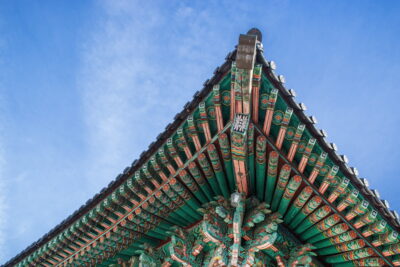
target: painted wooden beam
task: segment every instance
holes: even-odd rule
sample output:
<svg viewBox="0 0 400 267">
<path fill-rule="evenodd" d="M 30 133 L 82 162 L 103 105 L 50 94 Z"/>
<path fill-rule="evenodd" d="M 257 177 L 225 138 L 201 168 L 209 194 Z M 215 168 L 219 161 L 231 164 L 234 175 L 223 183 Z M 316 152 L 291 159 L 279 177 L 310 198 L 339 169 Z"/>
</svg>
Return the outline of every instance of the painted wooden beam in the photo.
<svg viewBox="0 0 400 267">
<path fill-rule="evenodd" d="M 267 136 L 269 136 L 270 131 L 271 127 L 273 114 L 278 95 L 278 90 L 274 88 L 275 89 L 272 89 L 269 95 L 266 113 L 265 116 L 263 127 L 263 133 Z"/>
<path fill-rule="evenodd" d="M 343 233 L 348 231 L 349 230 L 349 226 L 345 223 L 339 223 L 326 230 L 319 235 L 314 236 L 306 240 L 306 242 L 308 242 L 314 244 L 321 241 L 328 239 L 332 237 Z"/>
<path fill-rule="evenodd" d="M 264 198 L 265 186 L 266 164 L 266 148 L 267 142 L 265 137 L 261 135 L 257 137 L 256 146 L 256 189 L 255 187 L 256 194 L 259 200 L 263 200 Z"/>
<path fill-rule="evenodd" d="M 332 256 L 326 258 L 325 261 L 330 264 L 340 263 L 365 258 L 375 255 L 375 254 L 372 248 L 363 248 L 349 252 L 346 252 L 338 255 Z"/>
<path fill-rule="evenodd" d="M 248 128 L 247 135 L 247 166 L 248 170 L 249 190 L 250 192 L 254 192 L 256 184 L 255 171 L 255 156 L 254 137 L 255 139 L 254 127 L 253 123 L 250 123 Z"/>
<path fill-rule="evenodd" d="M 279 149 L 281 149 L 286 133 L 291 117 L 293 113 L 293 109 L 291 108 L 287 108 L 285 112 L 284 116 L 281 122 L 280 123 L 280 127 L 276 141 L 275 146 Z"/>
<path fill-rule="evenodd" d="M 218 137 L 218 141 L 220 149 L 221 154 L 223 159 L 223 164 L 227 178 L 229 186 L 230 192 L 232 192 L 236 191 L 236 186 L 235 182 L 233 165 L 232 161 L 231 150 L 231 146 L 229 142 L 228 135 L 225 133 L 221 133 Z"/>
<path fill-rule="evenodd" d="M 254 68 L 253 74 L 252 91 L 252 116 L 253 122 L 257 124 L 259 119 L 259 100 L 260 84 L 262 69 L 262 65 L 258 64 L 256 64 Z"/>
<path fill-rule="evenodd" d="M 298 195 L 292 204 L 287 212 L 284 217 L 285 224 L 289 225 L 294 217 L 299 213 L 301 209 L 312 195 L 312 189 L 309 185 L 303 188 L 303 189 Z"/>
<path fill-rule="evenodd" d="M 279 205 L 282 200 L 283 194 L 288 183 L 291 170 L 291 169 L 290 165 L 286 164 L 281 167 L 275 191 L 273 196 L 271 208 L 272 211 L 276 211 L 278 209 Z"/>
<path fill-rule="evenodd" d="M 249 184 L 246 164 L 247 160 L 246 158 L 247 150 L 247 132 L 249 124 L 250 119 L 248 114 L 236 114 L 232 125 L 231 132 L 231 148 L 232 158 L 234 166 L 236 184 L 239 192 L 243 193 L 247 196 L 249 193 Z"/>
<path fill-rule="evenodd" d="M 293 161 L 293 159 L 297 151 L 298 147 L 300 141 L 305 128 L 305 125 L 303 124 L 299 124 L 297 127 L 293 140 L 288 153 L 286 157 L 290 160 L 288 161 Z"/>
<path fill-rule="evenodd" d="M 289 204 L 293 197 L 296 192 L 300 186 L 302 182 L 302 180 L 300 176 L 296 175 L 292 177 L 287 185 L 281 200 L 278 208 L 278 212 L 282 215 L 284 215 L 286 212 L 288 208 Z"/>
<path fill-rule="evenodd" d="M 301 210 L 293 219 L 291 223 L 290 222 L 289 227 L 293 229 L 297 227 L 301 222 L 319 206 L 322 202 L 322 198 L 318 196 L 313 196 L 306 204 Z"/>
<path fill-rule="evenodd" d="M 268 160 L 268 164 L 266 182 L 265 193 L 264 200 L 265 200 L 267 204 L 271 205 L 274 192 L 276 184 L 278 167 L 279 155 L 276 151 L 271 151 L 269 154 Z"/>
<path fill-rule="evenodd" d="M 216 177 L 218 184 L 223 196 L 226 198 L 229 198 L 230 194 L 224 171 L 218 153 L 217 149 L 214 144 L 209 144 L 207 148 L 207 151 Z"/>
<path fill-rule="evenodd" d="M 218 132 L 222 132 L 224 128 L 224 124 L 222 112 L 221 108 L 221 104 L 220 85 L 218 84 L 213 86 L 213 103 L 215 111 L 215 116 L 217 124 L 217 128 Z"/>
</svg>

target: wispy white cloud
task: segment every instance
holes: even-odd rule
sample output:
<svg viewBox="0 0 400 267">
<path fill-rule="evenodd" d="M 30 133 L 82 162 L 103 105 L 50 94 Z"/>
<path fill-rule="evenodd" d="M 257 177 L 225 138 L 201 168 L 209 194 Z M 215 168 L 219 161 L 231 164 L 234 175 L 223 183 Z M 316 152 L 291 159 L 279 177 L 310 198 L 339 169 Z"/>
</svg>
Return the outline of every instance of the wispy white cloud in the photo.
<svg viewBox="0 0 400 267">
<path fill-rule="evenodd" d="M 82 89 L 82 96 L 86 122 L 89 150 L 87 175 L 90 187 L 98 188 L 105 185 L 120 171 L 134 159 L 153 141 L 159 132 L 172 120 L 174 113 L 180 111 L 185 102 L 189 100 L 195 91 L 201 88 L 202 82 L 208 77 L 215 66 L 221 63 L 228 48 L 219 46 L 230 42 L 221 42 L 227 35 L 223 30 L 228 27 L 228 23 L 214 27 L 217 23 L 217 16 L 210 6 L 196 10 L 189 6 L 177 3 L 174 13 L 164 11 L 162 5 L 140 1 L 104 1 L 99 4 L 103 11 L 95 30 L 89 37 L 82 50 L 82 69 L 78 84 Z M 202 53 L 210 50 L 216 53 Z M 203 40 L 213 40 L 214 44 Z"/>
<path fill-rule="evenodd" d="M 87 135 L 89 147 L 89 156 L 91 160 L 88 165 L 89 186 L 96 188 L 104 186 L 133 158 L 137 156 L 137 149 L 145 149 L 141 143 L 148 133 L 140 132 L 145 128 L 158 126 L 160 117 L 144 121 L 147 115 L 152 113 L 153 103 L 155 96 L 161 94 L 162 88 L 153 82 L 157 71 L 154 63 L 147 60 L 151 56 L 149 48 L 153 46 L 150 39 L 143 35 L 157 23 L 157 15 L 153 13 L 137 14 L 141 16 L 132 16 L 131 11 L 125 9 L 125 4 L 121 1 L 101 3 L 105 10 L 105 19 L 99 23 L 97 28 L 85 45 L 83 52 L 83 66 L 79 84 L 83 89 L 82 93 L 85 116 L 87 127 Z"/>
</svg>

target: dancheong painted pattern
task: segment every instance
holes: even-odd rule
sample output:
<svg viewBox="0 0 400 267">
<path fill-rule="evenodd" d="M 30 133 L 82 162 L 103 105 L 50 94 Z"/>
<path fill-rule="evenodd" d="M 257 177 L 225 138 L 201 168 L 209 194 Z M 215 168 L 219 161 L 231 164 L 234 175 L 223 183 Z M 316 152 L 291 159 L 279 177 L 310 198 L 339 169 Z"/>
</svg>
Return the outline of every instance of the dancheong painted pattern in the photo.
<svg viewBox="0 0 400 267">
<path fill-rule="evenodd" d="M 283 76 L 274 74 L 275 64 L 265 59 L 259 30 L 253 28 L 245 35 L 240 35 L 237 50 L 229 53 L 224 64 L 215 70 L 214 76 L 205 82 L 203 90 L 196 93 L 193 99 L 148 149 L 107 187 L 54 229 L 8 262 L 6 266 L 268 266 L 400 266 L 399 218 L 395 211 L 390 211 L 387 202 L 380 199 L 376 190 L 370 190 L 366 180 L 358 177 L 356 169 L 348 166 L 345 157 L 337 154 L 335 145 L 325 142 L 326 131 L 315 129 L 316 118 L 304 115 L 305 106 L 296 102 L 294 91 L 285 89 Z"/>
</svg>

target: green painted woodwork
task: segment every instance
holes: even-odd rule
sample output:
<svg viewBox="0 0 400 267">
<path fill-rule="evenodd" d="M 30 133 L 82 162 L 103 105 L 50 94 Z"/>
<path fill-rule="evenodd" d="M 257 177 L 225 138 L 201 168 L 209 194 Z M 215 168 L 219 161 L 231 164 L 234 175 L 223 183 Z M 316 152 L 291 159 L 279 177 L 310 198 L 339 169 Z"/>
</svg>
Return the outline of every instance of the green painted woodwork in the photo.
<svg viewBox="0 0 400 267">
<path fill-rule="evenodd" d="M 301 177 L 297 175 L 296 175 L 292 177 L 287 185 L 281 200 L 278 208 L 278 212 L 281 214 L 285 214 L 290 202 L 293 197 L 295 193 L 299 187 L 302 181 Z"/>
<path fill-rule="evenodd" d="M 247 136 L 248 134 L 247 145 L 247 157 L 248 161 L 247 161 L 249 180 L 249 188 L 251 192 L 254 192 L 256 184 L 255 167 L 255 157 L 254 130 L 254 126 L 251 122 L 249 125 Z"/>
<path fill-rule="evenodd" d="M 300 122 L 292 107 L 287 104 L 281 94 L 257 63 L 253 74 L 237 68 L 234 62 L 232 68 L 212 89 L 208 95 L 202 96 L 196 108 L 149 158 L 149 160 L 137 168 L 136 172 L 87 213 L 80 216 L 74 223 L 20 262 L 17 266 L 59 265 L 64 266 L 182 266 L 210 266 L 214 264 L 238 266 L 315 266 L 314 255 L 318 255 L 321 260 L 334 266 L 381 266 L 390 263 L 400 265 L 400 250 L 398 234 L 362 195 L 321 147 L 306 125 Z M 253 78 L 252 89 L 258 92 L 257 121 L 248 114 L 233 114 L 232 102 L 252 100 L 242 94 L 244 86 Z M 238 202 L 229 198 L 233 192 L 242 191 L 237 184 L 245 178 L 248 184 L 248 196 L 240 195 Z M 247 121 L 240 130 L 232 120 L 239 116 Z M 241 172 L 235 173 L 236 162 L 241 164 Z M 266 115 L 271 116 L 270 124 L 266 123 Z"/>
<path fill-rule="evenodd" d="M 304 240 L 306 240 L 313 236 L 317 235 L 333 226 L 334 225 L 340 222 L 340 218 L 339 215 L 335 214 L 333 214 L 328 217 L 324 219 L 315 225 L 315 227 L 312 227 L 303 232 L 301 238 Z"/>
<path fill-rule="evenodd" d="M 203 204 L 209 201 L 208 200 L 206 196 L 201 190 L 199 186 L 197 185 L 195 181 L 186 170 L 182 170 L 179 176 L 180 178 L 188 188 L 196 197 L 202 204 Z"/>
<path fill-rule="evenodd" d="M 286 214 L 284 218 L 286 224 L 290 224 L 293 218 L 298 214 L 300 210 L 305 204 L 311 196 L 312 194 L 312 188 L 309 186 L 307 186 L 303 188 L 303 189 L 299 194 L 290 207 Z"/>
<path fill-rule="evenodd" d="M 322 248 L 331 246 L 333 244 L 337 244 L 353 240 L 354 239 L 358 236 L 357 235 L 354 231 L 348 231 L 334 236 L 326 240 L 321 241 L 316 243 L 314 243 L 314 246 L 318 248 Z"/>
<path fill-rule="evenodd" d="M 304 232 L 306 230 L 314 225 L 326 216 L 331 212 L 331 208 L 327 205 L 325 205 L 317 209 L 304 220 L 294 229 L 295 233 L 300 234 Z"/>
<path fill-rule="evenodd" d="M 278 162 L 279 156 L 277 152 L 272 150 L 269 154 L 269 156 L 266 181 L 265 193 L 265 197 L 264 198 L 266 202 L 267 203 L 271 205 L 272 200 L 276 184 L 276 180 L 278 167 Z"/>
<path fill-rule="evenodd" d="M 212 190 L 210 186 L 206 181 L 203 175 L 200 171 L 195 162 L 191 162 L 188 166 L 189 171 L 193 177 L 195 181 L 196 181 L 200 188 L 206 196 L 209 202 L 210 201 L 212 200 L 213 193 Z"/>
<path fill-rule="evenodd" d="M 366 258 L 373 255 L 374 253 L 373 249 L 371 248 L 362 248 L 360 249 L 348 252 L 343 253 L 338 255 L 326 257 L 325 261 L 330 264 L 346 262 L 346 261 L 350 261 L 359 259 Z"/>
<path fill-rule="evenodd" d="M 364 241 L 360 239 L 355 239 L 357 240 L 353 240 L 346 242 L 345 242 L 339 245 L 336 245 L 324 248 L 317 250 L 318 255 L 323 255 L 321 256 L 336 254 L 342 252 L 344 252 L 356 250 L 364 247 L 365 246 L 365 242 Z"/>
<path fill-rule="evenodd" d="M 236 188 L 234 176 L 232 160 L 231 153 L 231 148 L 230 146 L 228 137 L 226 133 L 221 133 L 218 137 L 219 144 L 222 156 L 224 163 L 224 167 L 225 171 L 228 181 L 230 192 L 234 192 Z"/>
<path fill-rule="evenodd" d="M 198 161 L 203 172 L 207 180 L 207 181 L 210 185 L 214 195 L 222 195 L 221 189 L 218 184 L 217 180 L 214 173 L 211 168 L 210 164 L 205 154 L 201 153 L 198 157 Z"/>
<path fill-rule="evenodd" d="M 386 245 L 398 242 L 398 238 L 399 236 L 397 232 L 393 231 L 387 231 L 386 233 L 375 236 L 374 237 L 372 241 L 372 244 L 375 246 L 381 246 L 382 244 L 386 244 Z"/>
<path fill-rule="evenodd" d="M 293 219 L 291 223 L 289 225 L 290 228 L 294 228 L 296 227 L 310 214 L 322 203 L 322 201 L 321 197 L 317 196 L 315 196 L 311 198 L 307 203 L 301 210 Z"/>
<path fill-rule="evenodd" d="M 209 157 L 215 173 L 217 179 L 218 185 L 221 190 L 223 196 L 227 198 L 228 196 L 229 198 L 229 187 L 228 187 L 224 171 L 223 170 L 216 147 L 212 144 L 210 144 L 207 149 Z"/>
<path fill-rule="evenodd" d="M 398 243 L 394 244 L 392 244 L 384 246 L 382 250 L 383 254 L 383 255 L 388 256 L 393 255 L 400 254 L 400 244 Z"/>
<path fill-rule="evenodd" d="M 275 191 L 273 197 L 271 208 L 274 212 L 277 210 L 287 184 L 289 179 L 290 171 L 291 173 L 291 168 L 289 165 L 285 164 L 286 165 L 282 166 L 280 172 L 278 180 Z M 284 214 L 284 212 L 280 211 L 278 211 L 282 214 Z"/>
<path fill-rule="evenodd" d="M 348 263 L 344 263 L 334 264 L 335 267 L 357 266 L 384 266 L 385 264 L 384 260 L 380 259 L 382 258 L 374 257 L 370 257 L 368 258 L 364 258 L 347 262 Z"/>
<path fill-rule="evenodd" d="M 257 137 L 256 146 L 256 194 L 259 200 L 263 200 L 264 198 L 265 179 L 266 171 L 266 146 L 267 142 L 265 137 L 261 135 Z"/>
<path fill-rule="evenodd" d="M 329 238 L 343 233 L 349 230 L 349 226 L 345 223 L 339 223 L 326 230 L 319 235 L 314 236 L 307 240 L 307 242 L 314 244 L 317 242 L 328 239 Z"/>
<path fill-rule="evenodd" d="M 378 213 L 374 210 L 371 210 L 365 214 L 364 215 L 357 218 L 354 224 L 356 228 L 359 228 L 365 225 L 368 225 L 374 222 L 377 218 Z"/>
</svg>

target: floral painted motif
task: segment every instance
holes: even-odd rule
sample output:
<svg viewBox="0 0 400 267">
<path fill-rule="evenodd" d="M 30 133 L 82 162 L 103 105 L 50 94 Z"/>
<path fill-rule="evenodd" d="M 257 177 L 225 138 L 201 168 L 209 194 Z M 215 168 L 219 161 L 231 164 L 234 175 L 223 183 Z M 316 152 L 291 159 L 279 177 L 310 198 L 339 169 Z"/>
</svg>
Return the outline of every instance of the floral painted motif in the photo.
<svg viewBox="0 0 400 267">
<path fill-rule="evenodd" d="M 285 139 L 286 139 L 290 141 L 294 139 L 296 133 L 296 129 L 293 127 L 288 127 L 286 132 Z"/>
<path fill-rule="evenodd" d="M 260 109 L 265 110 L 267 109 L 269 101 L 269 98 L 268 94 L 261 94 L 260 97 Z"/>
<path fill-rule="evenodd" d="M 231 92 L 226 90 L 224 90 L 224 92 L 223 90 L 221 94 L 222 96 L 222 104 L 225 106 L 230 106 L 231 102 Z"/>
<path fill-rule="evenodd" d="M 278 110 L 274 112 L 273 119 L 272 123 L 276 125 L 280 125 L 284 117 L 284 112 L 279 110 Z"/>
</svg>

